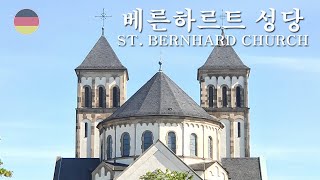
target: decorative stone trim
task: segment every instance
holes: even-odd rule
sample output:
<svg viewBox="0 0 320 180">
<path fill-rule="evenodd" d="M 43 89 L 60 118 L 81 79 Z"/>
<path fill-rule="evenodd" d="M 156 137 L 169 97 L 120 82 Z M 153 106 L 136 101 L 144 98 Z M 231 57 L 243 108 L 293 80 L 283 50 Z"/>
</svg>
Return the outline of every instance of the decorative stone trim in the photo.
<svg viewBox="0 0 320 180">
<path fill-rule="evenodd" d="M 223 125 L 216 119 L 217 120 L 212 120 L 197 118 L 189 117 L 169 116 L 143 116 L 141 117 L 132 117 L 117 119 L 106 121 L 105 120 L 98 124 L 97 128 L 101 129 L 102 127 L 107 128 L 111 126 L 116 126 L 128 124 L 140 124 L 142 125 L 144 123 L 148 125 L 149 124 L 162 123 L 167 123 L 172 124 L 176 123 L 176 124 L 184 122 L 206 124 L 211 125 L 215 125 L 223 129 Z"/>
</svg>

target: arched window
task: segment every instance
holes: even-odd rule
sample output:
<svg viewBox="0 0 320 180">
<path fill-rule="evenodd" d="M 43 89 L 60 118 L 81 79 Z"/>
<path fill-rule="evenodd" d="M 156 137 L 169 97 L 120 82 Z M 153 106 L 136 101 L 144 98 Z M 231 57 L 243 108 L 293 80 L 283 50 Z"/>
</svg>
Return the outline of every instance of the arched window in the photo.
<svg viewBox="0 0 320 180">
<path fill-rule="evenodd" d="M 106 147 L 107 158 L 108 160 L 112 158 L 112 138 L 110 134 L 107 138 L 107 149 Z"/>
<path fill-rule="evenodd" d="M 197 135 L 193 133 L 192 132 L 190 139 L 190 155 L 193 156 L 197 156 Z"/>
<path fill-rule="evenodd" d="M 236 89 L 236 105 L 237 107 L 241 107 L 242 105 L 241 106 L 242 96 L 242 90 L 240 86 L 239 85 Z"/>
<path fill-rule="evenodd" d="M 223 107 L 227 107 L 228 105 L 227 89 L 227 88 L 225 85 L 222 89 L 222 100 L 223 102 L 222 103 Z"/>
<path fill-rule="evenodd" d="M 84 96 L 85 105 L 84 103 L 85 107 L 91 107 L 92 106 L 91 97 L 91 88 L 88 86 L 87 86 L 83 89 L 85 90 L 84 94 L 85 98 Z"/>
<path fill-rule="evenodd" d="M 209 89 L 209 107 L 213 107 L 214 101 L 214 87 L 210 86 Z"/>
<path fill-rule="evenodd" d="M 112 90 L 113 92 L 112 91 L 113 97 L 113 107 L 119 107 L 120 105 L 120 91 L 118 87 L 116 86 L 112 88 L 114 89 Z"/>
<path fill-rule="evenodd" d="M 84 125 L 84 137 L 87 138 L 88 137 L 88 133 L 89 129 L 88 130 L 89 126 L 87 122 L 85 122 Z"/>
<path fill-rule="evenodd" d="M 209 136 L 208 141 L 208 154 L 209 158 L 211 158 L 212 160 L 213 156 L 213 141 L 211 136 Z"/>
<path fill-rule="evenodd" d="M 128 157 L 130 154 L 130 137 L 129 133 L 126 132 L 122 134 L 121 141 L 121 151 L 122 157 Z"/>
<path fill-rule="evenodd" d="M 106 100 L 105 95 L 105 91 L 104 87 L 99 87 L 99 107 L 104 108 L 105 108 L 105 98 Z"/>
<path fill-rule="evenodd" d="M 168 135 L 168 146 L 175 154 L 176 152 L 176 136 L 174 132 L 169 132 Z"/>
<path fill-rule="evenodd" d="M 153 143 L 153 135 L 151 131 L 146 131 L 143 133 L 142 142 L 143 140 L 142 149 L 143 151 L 147 150 Z"/>
<path fill-rule="evenodd" d="M 238 133 L 238 137 L 241 137 L 241 123 L 239 121 L 237 124 Z"/>
</svg>

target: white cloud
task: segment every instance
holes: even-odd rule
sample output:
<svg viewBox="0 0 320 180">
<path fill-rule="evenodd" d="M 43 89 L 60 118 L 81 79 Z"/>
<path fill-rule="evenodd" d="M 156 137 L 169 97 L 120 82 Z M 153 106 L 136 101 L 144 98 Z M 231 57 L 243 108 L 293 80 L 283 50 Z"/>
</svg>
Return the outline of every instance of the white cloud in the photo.
<svg viewBox="0 0 320 180">
<path fill-rule="evenodd" d="M 73 149 L 69 149 L 56 147 L 54 148 L 50 147 L 42 148 L 4 148 L 2 147 L 0 152 L 1 156 L 2 157 L 8 159 L 14 159 L 27 160 L 25 159 L 32 160 L 50 160 L 54 159 L 58 156 L 65 157 L 74 157 L 74 153 Z"/>
<path fill-rule="evenodd" d="M 47 126 L 43 125 L 27 122 L 23 122 L 11 121 L 4 121 L 6 122 L 1 122 L 1 128 L 10 128 L 27 129 L 36 129 L 44 127 L 45 127 Z"/>
<path fill-rule="evenodd" d="M 267 57 L 251 56 L 247 56 L 246 58 L 249 65 L 265 65 L 274 66 L 290 70 L 306 72 L 320 73 L 320 58 L 309 58 L 301 59 L 303 58 L 296 59 L 298 58 L 280 57 Z"/>
<path fill-rule="evenodd" d="M 309 157 L 311 158 L 320 160 L 320 157 L 317 157 L 316 154 L 318 154 L 320 152 L 320 148 L 318 147 L 303 147 L 299 148 L 293 147 L 269 147 L 253 146 L 252 149 L 252 156 L 257 156 L 255 157 L 261 156 L 265 157 L 267 159 L 276 159 L 280 160 L 287 159 L 285 160 L 291 159 L 291 160 L 295 158 L 296 157 L 300 157 L 302 154 L 304 158 L 308 158 Z"/>
<path fill-rule="evenodd" d="M 272 180 L 303 180 L 301 179 L 306 180 L 315 180 L 320 178 L 319 176 L 287 176 L 283 175 L 285 176 L 270 176 L 269 179 Z"/>
</svg>

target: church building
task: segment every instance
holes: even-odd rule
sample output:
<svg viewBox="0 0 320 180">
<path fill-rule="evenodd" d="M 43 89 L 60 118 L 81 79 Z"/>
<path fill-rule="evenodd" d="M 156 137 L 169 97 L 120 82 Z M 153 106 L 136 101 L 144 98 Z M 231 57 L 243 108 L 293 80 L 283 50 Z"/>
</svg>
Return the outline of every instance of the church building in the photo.
<svg viewBox="0 0 320 180">
<path fill-rule="evenodd" d="M 129 77 L 128 69 L 123 65 L 110 45 L 103 34 L 84 60 L 75 70 L 77 77 L 76 139 L 75 158 L 67 158 L 57 157 L 53 180 L 139 180 L 142 175 L 159 169 L 164 172 L 168 169 L 172 171 L 186 172 L 193 176 L 193 180 L 267 180 L 266 167 L 261 158 L 250 157 L 250 128 L 248 98 L 248 81 L 250 70 L 241 60 L 232 47 L 223 43 L 216 45 L 208 58 L 197 72 L 197 78 L 200 86 L 199 90 L 200 100 L 200 106 L 160 69 L 133 95 L 128 100 L 126 94 Z"/>
</svg>

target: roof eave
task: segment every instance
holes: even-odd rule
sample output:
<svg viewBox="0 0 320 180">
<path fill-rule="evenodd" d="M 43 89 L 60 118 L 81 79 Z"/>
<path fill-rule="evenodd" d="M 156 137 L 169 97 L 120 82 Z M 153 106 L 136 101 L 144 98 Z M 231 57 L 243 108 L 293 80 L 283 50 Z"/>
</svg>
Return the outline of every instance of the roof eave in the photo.
<svg viewBox="0 0 320 180">
<path fill-rule="evenodd" d="M 205 73 L 206 70 L 209 74 L 210 72 L 213 73 L 218 73 L 231 71 L 235 72 L 233 71 L 243 71 L 249 78 L 250 70 L 252 70 L 248 67 L 246 66 L 244 67 L 240 67 L 242 68 L 237 67 L 231 68 L 233 67 L 215 67 L 217 68 L 212 67 L 208 68 L 210 67 L 202 67 L 198 68 L 197 75 L 197 80 L 200 81 L 201 73 Z"/>
<path fill-rule="evenodd" d="M 125 68 L 114 68 L 116 69 L 108 68 L 86 68 L 76 67 L 78 68 L 74 69 L 77 75 L 78 75 L 79 71 L 98 71 L 105 70 L 112 71 L 110 70 L 119 71 L 125 71 L 126 73 L 127 80 L 129 80 L 129 74 L 127 68 L 123 67 Z"/>
<path fill-rule="evenodd" d="M 134 115 L 136 116 L 119 117 L 111 117 L 111 116 L 105 119 L 99 123 L 98 124 L 96 127 L 99 129 L 102 128 L 103 124 L 110 122 L 121 122 L 121 120 L 126 120 L 132 118 L 147 118 L 147 119 L 151 117 L 162 117 L 166 118 L 170 117 L 181 118 L 189 118 L 202 120 L 214 123 L 218 125 L 219 125 L 220 128 L 224 128 L 224 125 L 216 119 L 210 116 L 210 118 L 200 117 L 189 116 L 169 115 L 140 115 L 142 116 Z"/>
</svg>

